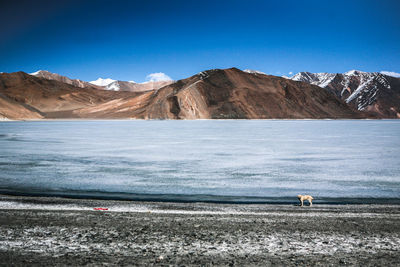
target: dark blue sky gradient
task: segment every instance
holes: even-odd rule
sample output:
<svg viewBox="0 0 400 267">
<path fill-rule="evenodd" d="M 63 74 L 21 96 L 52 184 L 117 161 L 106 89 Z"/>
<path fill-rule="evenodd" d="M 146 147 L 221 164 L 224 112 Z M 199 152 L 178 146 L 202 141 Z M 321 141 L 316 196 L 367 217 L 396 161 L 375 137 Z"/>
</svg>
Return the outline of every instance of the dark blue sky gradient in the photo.
<svg viewBox="0 0 400 267">
<path fill-rule="evenodd" d="M 0 71 L 9 72 L 20 71 L 31 72 L 42 69 L 85 80 L 93 80 L 99 77 L 142 82 L 148 73 L 163 72 L 175 79 L 185 78 L 205 69 L 234 67 L 255 69 L 276 75 L 286 75 L 290 72 L 308 71 L 315 72 L 343 72 L 353 69 L 368 71 L 391 71 L 400 72 L 400 1 L 379 0 L 315 1 L 250 1 L 221 0 L 205 1 L 122 1 L 94 0 L 82 1 L 46 0 L 24 1 L 0 1 L 0 21 L 2 28 L 0 38 Z"/>
</svg>

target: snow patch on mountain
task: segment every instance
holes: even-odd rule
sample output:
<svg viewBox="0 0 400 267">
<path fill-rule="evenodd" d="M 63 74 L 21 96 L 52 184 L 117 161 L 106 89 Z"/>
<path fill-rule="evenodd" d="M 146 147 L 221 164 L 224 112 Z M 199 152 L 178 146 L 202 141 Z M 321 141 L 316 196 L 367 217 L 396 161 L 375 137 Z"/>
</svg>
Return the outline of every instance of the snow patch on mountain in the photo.
<svg viewBox="0 0 400 267">
<path fill-rule="evenodd" d="M 364 89 L 368 86 L 370 85 L 373 80 L 373 78 L 370 78 L 368 81 L 361 83 L 359 87 L 355 90 L 354 91 L 345 101 L 347 102 L 345 103 L 349 103 L 350 102 L 359 95 L 362 91 Z"/>
<path fill-rule="evenodd" d="M 42 72 L 44 71 L 42 70 L 38 70 L 38 71 L 31 73 L 29 73 L 27 74 L 35 76 L 41 73 Z"/>
<path fill-rule="evenodd" d="M 290 79 L 297 81 L 301 81 L 320 86 L 321 87 L 325 87 L 335 78 L 336 74 L 330 73 L 316 73 L 304 72 L 300 72 L 291 77 Z"/>
<path fill-rule="evenodd" d="M 114 91 L 118 91 L 120 90 L 120 86 L 118 81 L 115 81 L 111 83 L 107 85 L 106 85 L 105 89 L 108 90 Z"/>
<path fill-rule="evenodd" d="M 152 73 L 146 76 L 147 81 L 141 83 L 137 83 L 133 80 L 127 81 L 114 80 L 109 78 L 106 79 L 100 78 L 95 81 L 89 82 L 95 85 L 102 86 L 104 90 L 121 91 L 135 91 L 139 92 L 143 91 L 156 90 L 160 88 L 173 82 L 173 81 L 169 76 L 164 73 L 158 72 L 160 73 Z"/>
<path fill-rule="evenodd" d="M 357 70 L 351 70 L 343 74 L 349 76 L 353 76 L 363 74 L 367 74 L 369 73 L 365 72 Z"/>
<path fill-rule="evenodd" d="M 378 93 L 379 89 L 378 87 L 382 87 L 388 89 L 392 89 L 388 81 L 383 74 L 374 72 L 372 73 L 357 71 L 349 73 L 348 71 L 344 77 L 344 84 L 343 88 L 342 93 L 347 89 L 352 81 L 352 76 L 359 80 L 359 84 L 358 86 L 347 99 L 345 99 L 346 103 L 349 103 L 357 98 L 357 106 L 358 110 L 364 110 L 367 106 L 372 104 L 375 102 L 377 93 Z"/>
<path fill-rule="evenodd" d="M 90 81 L 89 83 L 99 86 L 106 86 L 112 83 L 116 82 L 117 81 L 109 78 L 104 79 L 102 78 L 98 78 L 98 79 L 94 81 Z"/>
<path fill-rule="evenodd" d="M 246 69 L 242 71 L 245 71 L 243 72 L 254 74 L 259 74 L 268 75 L 266 73 L 256 70 Z"/>
</svg>

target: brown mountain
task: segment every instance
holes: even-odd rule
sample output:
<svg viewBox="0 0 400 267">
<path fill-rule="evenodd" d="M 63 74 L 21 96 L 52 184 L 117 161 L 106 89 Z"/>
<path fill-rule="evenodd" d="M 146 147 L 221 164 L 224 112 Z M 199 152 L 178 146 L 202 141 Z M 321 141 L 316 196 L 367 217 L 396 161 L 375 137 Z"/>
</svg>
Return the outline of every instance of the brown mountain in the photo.
<svg viewBox="0 0 400 267">
<path fill-rule="evenodd" d="M 317 86 L 302 82 L 292 81 L 284 78 L 256 73 L 247 73 L 235 68 L 230 69 L 205 71 L 186 79 L 178 81 L 154 91 L 138 92 L 111 91 L 77 87 L 66 83 L 37 77 L 21 72 L 6 74 L 0 74 L 0 86 L 1 104 L 0 115 L 13 119 L 46 118 L 130 118 L 153 119 L 247 119 L 292 118 L 296 119 L 309 118 L 361 118 L 367 116 L 351 108 L 333 94 Z M 7 108 L 2 103 L 7 103 L 7 107 L 18 106 L 21 111 L 16 114 L 12 108 Z"/>
<path fill-rule="evenodd" d="M 43 114 L 40 111 L 33 108 L 28 105 L 26 105 L 8 97 L 0 93 L 0 120 L 9 119 L 40 119 L 44 118 Z"/>
<path fill-rule="evenodd" d="M 289 118 L 297 119 L 310 118 L 360 118 L 364 115 L 352 109 L 334 95 L 319 87 L 305 83 L 291 81 L 284 78 L 256 73 L 247 73 L 235 68 L 221 70 L 209 70 L 162 88 L 152 95 L 148 107 L 135 115 L 141 118 L 150 119 L 162 118 L 171 119 L 254 119 Z"/>
<path fill-rule="evenodd" d="M 60 75 L 58 74 L 43 70 L 39 70 L 39 71 L 29 74 L 38 77 L 44 78 L 50 80 L 54 80 L 68 84 L 72 85 L 76 87 L 85 88 L 91 88 L 104 89 L 100 86 L 97 86 L 88 82 L 83 81 L 78 79 L 71 79 L 65 76 Z"/>
<path fill-rule="evenodd" d="M 4 73 L 0 74 L 0 116 L 12 119 L 29 119 L 52 118 L 80 118 L 81 114 L 77 110 L 84 108 L 97 106 L 110 101 L 114 101 L 116 106 L 118 106 L 118 102 L 137 97 L 137 93 L 125 92 L 115 92 L 96 89 L 92 87 L 84 88 L 74 86 L 66 83 L 33 76 L 22 72 L 15 73 Z M 90 114 L 84 114 L 83 118 L 90 117 Z"/>
</svg>

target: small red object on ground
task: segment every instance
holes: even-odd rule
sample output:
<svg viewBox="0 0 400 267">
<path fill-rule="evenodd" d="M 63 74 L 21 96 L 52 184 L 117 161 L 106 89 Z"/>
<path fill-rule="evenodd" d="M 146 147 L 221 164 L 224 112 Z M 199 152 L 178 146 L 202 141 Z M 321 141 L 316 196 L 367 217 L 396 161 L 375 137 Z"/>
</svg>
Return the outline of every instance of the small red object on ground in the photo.
<svg viewBox="0 0 400 267">
<path fill-rule="evenodd" d="M 109 209 L 107 208 L 94 208 L 94 210 L 96 210 L 105 211 Z"/>
</svg>

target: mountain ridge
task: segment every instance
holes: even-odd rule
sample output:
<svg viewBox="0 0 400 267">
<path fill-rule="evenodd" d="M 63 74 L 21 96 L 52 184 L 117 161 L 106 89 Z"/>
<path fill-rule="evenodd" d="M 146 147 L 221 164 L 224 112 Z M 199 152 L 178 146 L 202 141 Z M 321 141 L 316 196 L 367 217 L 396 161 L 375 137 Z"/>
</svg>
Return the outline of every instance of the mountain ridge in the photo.
<svg viewBox="0 0 400 267">
<path fill-rule="evenodd" d="M 131 92 L 113 92 L 99 89 L 92 87 L 79 87 L 66 83 L 55 80 L 38 77 L 22 72 L 9 73 L 0 74 L 0 94 L 2 103 L 0 107 L 0 116 L 10 119 L 32 119 L 55 118 L 82 118 L 76 111 L 85 107 L 94 106 L 117 99 L 124 99 L 137 96 L 137 93 Z M 16 109 L 21 111 L 16 113 Z M 27 110 L 32 111 L 30 114 Z"/>
<path fill-rule="evenodd" d="M 235 68 L 228 69 L 214 69 L 200 72 L 188 78 L 172 82 L 156 89 L 140 91 L 121 91 L 100 90 L 95 87 L 79 87 L 64 82 L 34 76 L 21 72 L 0 74 L 0 116 L 11 119 L 52 118 L 122 118 L 145 119 L 314 119 L 329 118 L 333 119 L 342 118 L 381 118 L 387 115 L 372 115 L 368 112 L 357 111 L 353 106 L 347 104 L 329 90 L 304 82 L 295 81 L 254 71 L 245 72 Z M 11 107 L 21 111 L 13 113 Z"/>
<path fill-rule="evenodd" d="M 357 70 L 352 70 L 344 73 L 320 73 L 300 72 L 287 79 L 297 81 L 306 82 L 310 84 L 317 85 L 331 92 L 357 110 L 371 112 L 383 117 L 394 118 L 400 118 L 400 78 L 393 77 L 379 72 L 365 72 Z"/>
<path fill-rule="evenodd" d="M 33 73 L 29 73 L 29 75 L 33 75 L 32 76 L 44 78 L 50 80 L 54 80 L 68 84 L 78 87 L 82 88 L 89 87 L 100 89 L 102 89 L 101 87 L 79 79 L 72 79 L 66 76 L 61 75 L 56 73 L 54 73 L 44 70 L 40 70 Z"/>
<path fill-rule="evenodd" d="M 140 115 L 145 119 L 153 119 L 157 118 L 172 119 L 255 119 L 290 118 L 294 119 L 315 118 L 362 118 L 363 115 L 352 109 L 331 94 L 315 86 L 310 86 L 305 83 L 297 84 L 280 77 L 255 73 L 246 73 L 236 68 L 216 69 L 201 72 L 193 76 L 164 87 L 157 91 L 151 98 L 147 109 Z"/>
<path fill-rule="evenodd" d="M 172 80 L 153 81 L 149 81 L 141 83 L 136 83 L 132 81 L 126 81 L 114 80 L 110 78 L 98 78 L 97 80 L 88 82 L 78 79 L 73 79 L 69 78 L 69 77 L 43 70 L 40 70 L 33 73 L 29 73 L 29 75 L 44 78 L 50 80 L 54 80 L 69 84 L 77 87 L 84 88 L 94 88 L 103 90 L 122 91 L 141 92 L 145 91 L 156 90 L 160 88 L 173 82 Z"/>
</svg>

